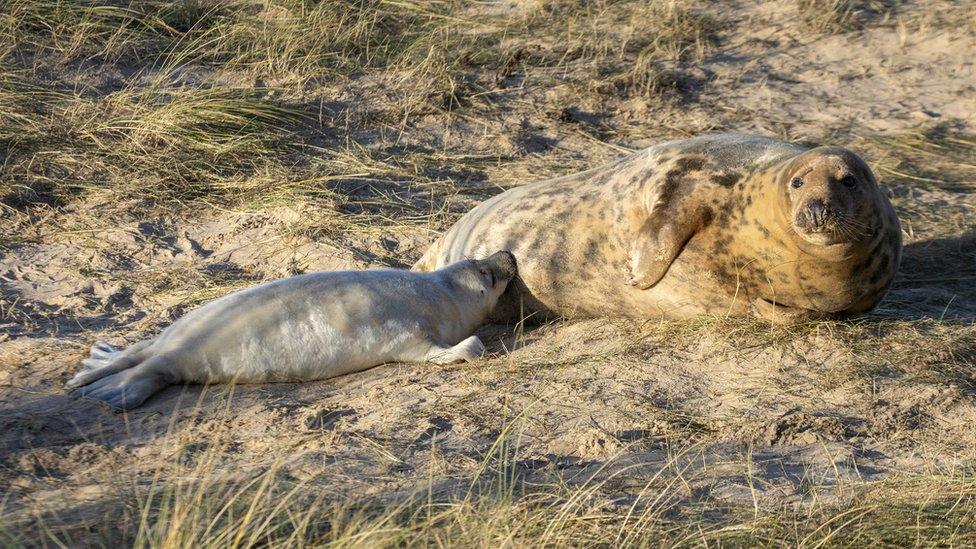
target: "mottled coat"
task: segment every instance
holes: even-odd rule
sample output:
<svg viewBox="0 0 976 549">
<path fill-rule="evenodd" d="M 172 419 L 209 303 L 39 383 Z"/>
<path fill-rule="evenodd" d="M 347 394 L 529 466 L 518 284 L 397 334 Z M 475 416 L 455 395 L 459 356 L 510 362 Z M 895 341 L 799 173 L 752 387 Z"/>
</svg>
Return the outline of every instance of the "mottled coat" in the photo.
<svg viewBox="0 0 976 549">
<path fill-rule="evenodd" d="M 463 258 L 478 258 L 498 249 L 511 250 L 519 262 L 520 278 L 512 283 L 496 309 L 495 319 L 511 320 L 526 316 L 680 318 L 706 313 L 724 315 L 758 314 L 773 321 L 787 322 L 867 311 L 876 305 L 888 290 L 900 260 L 901 240 L 898 218 L 866 164 L 852 152 L 837 148 L 807 149 L 796 144 L 756 136 L 725 134 L 662 143 L 608 165 L 574 175 L 515 187 L 479 205 L 463 217 L 426 252 L 414 269 L 432 270 Z"/>
</svg>

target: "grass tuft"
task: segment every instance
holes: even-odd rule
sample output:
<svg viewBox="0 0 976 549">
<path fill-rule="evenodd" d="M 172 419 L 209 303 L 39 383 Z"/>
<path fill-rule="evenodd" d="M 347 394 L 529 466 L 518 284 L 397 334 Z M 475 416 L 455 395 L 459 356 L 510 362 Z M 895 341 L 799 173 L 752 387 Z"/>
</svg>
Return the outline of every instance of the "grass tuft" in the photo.
<svg viewBox="0 0 976 549">
<path fill-rule="evenodd" d="M 836 33 L 849 31 L 857 28 L 860 21 L 860 13 L 865 3 L 859 0 L 795 0 L 795 6 L 799 19 L 807 29 L 815 33 Z"/>
</svg>

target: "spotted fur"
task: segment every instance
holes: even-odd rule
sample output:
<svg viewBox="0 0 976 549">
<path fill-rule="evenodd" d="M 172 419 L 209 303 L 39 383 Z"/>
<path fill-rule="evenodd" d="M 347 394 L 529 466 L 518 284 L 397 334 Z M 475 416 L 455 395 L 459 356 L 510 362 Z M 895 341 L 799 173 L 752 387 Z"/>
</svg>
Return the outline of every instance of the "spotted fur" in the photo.
<svg viewBox="0 0 976 549">
<path fill-rule="evenodd" d="M 470 211 L 427 251 L 414 268 L 428 271 L 467 257 L 481 257 L 498 248 L 510 249 L 519 261 L 520 273 L 496 308 L 495 319 L 510 320 L 529 315 L 575 317 L 606 316 L 683 318 L 704 313 L 740 315 L 755 314 L 780 323 L 868 311 L 886 294 L 900 261 L 901 241 L 899 220 L 865 163 L 852 152 L 837 148 L 808 149 L 793 143 L 756 136 L 725 134 L 661 143 L 606 166 L 575 175 L 516 187 L 487 201 Z M 819 246 L 794 220 L 803 218 L 799 199 L 819 192 L 828 201 L 845 199 L 849 211 L 843 240 Z M 861 187 L 847 198 L 838 182 L 847 172 L 855 174 Z M 810 174 L 811 184 L 799 191 L 788 186 L 793 176 Z"/>
</svg>

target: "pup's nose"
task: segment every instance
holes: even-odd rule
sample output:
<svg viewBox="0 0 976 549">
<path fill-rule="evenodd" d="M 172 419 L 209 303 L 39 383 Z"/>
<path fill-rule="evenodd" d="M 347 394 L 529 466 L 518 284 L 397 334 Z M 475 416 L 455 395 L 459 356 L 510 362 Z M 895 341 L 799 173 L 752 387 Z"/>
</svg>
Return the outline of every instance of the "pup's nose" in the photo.
<svg viewBox="0 0 976 549">
<path fill-rule="evenodd" d="M 499 267 L 502 272 L 509 277 L 514 277 L 517 273 L 517 263 L 514 255 L 510 251 L 505 250 L 494 253 L 491 257 L 487 258 L 495 265 Z"/>
<path fill-rule="evenodd" d="M 823 201 L 819 199 L 813 199 L 807 205 L 806 212 L 806 216 L 811 226 L 816 227 L 820 227 L 825 224 L 829 213 L 829 209 Z"/>
</svg>

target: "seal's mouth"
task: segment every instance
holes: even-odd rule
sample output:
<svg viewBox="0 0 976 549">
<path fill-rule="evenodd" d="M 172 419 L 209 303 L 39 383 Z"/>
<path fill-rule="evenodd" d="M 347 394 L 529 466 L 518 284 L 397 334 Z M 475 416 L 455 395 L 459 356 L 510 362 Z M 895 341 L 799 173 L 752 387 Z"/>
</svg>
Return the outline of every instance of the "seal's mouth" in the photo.
<svg viewBox="0 0 976 549">
<path fill-rule="evenodd" d="M 830 245 L 846 241 L 836 227 L 830 226 L 817 227 L 812 229 L 794 224 L 797 233 L 804 239 L 811 243 L 819 245 Z"/>
<path fill-rule="evenodd" d="M 830 209 L 814 210 L 808 208 L 796 213 L 793 220 L 793 228 L 800 236 L 812 244 L 821 245 L 829 245 L 856 242 L 864 238 L 869 232 L 869 226 Z"/>
<path fill-rule="evenodd" d="M 868 233 L 867 227 L 858 223 L 846 222 L 839 220 L 815 227 L 804 226 L 798 223 L 794 222 L 794 229 L 803 239 L 813 244 L 824 246 L 846 243 L 854 243 L 863 239 Z"/>
</svg>

